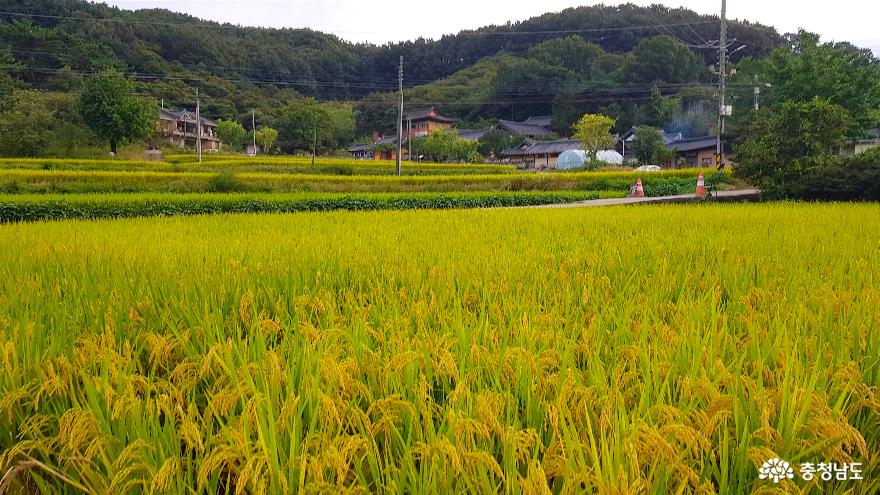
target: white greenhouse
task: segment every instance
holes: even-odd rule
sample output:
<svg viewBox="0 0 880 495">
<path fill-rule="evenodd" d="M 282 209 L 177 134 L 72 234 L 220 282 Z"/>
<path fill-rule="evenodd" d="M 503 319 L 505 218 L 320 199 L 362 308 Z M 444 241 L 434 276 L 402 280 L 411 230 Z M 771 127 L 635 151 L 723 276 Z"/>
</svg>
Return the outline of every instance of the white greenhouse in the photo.
<svg viewBox="0 0 880 495">
<path fill-rule="evenodd" d="M 557 163 L 557 170 L 570 170 L 584 167 L 590 162 L 588 154 L 581 150 L 576 150 L 572 151 L 566 151 L 559 156 Z M 614 150 L 598 151 L 596 161 L 611 165 L 622 165 L 624 161 L 623 156 Z"/>
</svg>

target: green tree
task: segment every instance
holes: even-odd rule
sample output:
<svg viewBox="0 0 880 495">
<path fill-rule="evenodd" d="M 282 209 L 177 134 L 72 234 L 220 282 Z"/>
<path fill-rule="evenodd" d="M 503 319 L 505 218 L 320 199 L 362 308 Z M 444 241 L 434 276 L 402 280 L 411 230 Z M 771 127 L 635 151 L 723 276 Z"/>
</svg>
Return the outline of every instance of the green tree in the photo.
<svg viewBox="0 0 880 495">
<path fill-rule="evenodd" d="M 663 83 L 670 84 L 691 82 L 697 80 L 701 71 L 702 61 L 686 46 L 677 40 L 668 36 L 660 36 L 641 40 L 633 52 L 633 56 L 628 65 L 628 72 L 631 82 L 642 83 Z"/>
<path fill-rule="evenodd" d="M 774 194 L 785 189 L 786 183 L 797 181 L 811 161 L 833 157 L 838 154 L 844 136 L 851 123 L 848 112 L 842 107 L 819 97 L 805 102 L 786 101 L 776 109 L 768 108 L 761 111 L 746 130 L 744 141 L 734 148 L 737 158 L 736 176 L 759 186 L 767 193 Z"/>
<path fill-rule="evenodd" d="M 80 148 L 88 146 L 94 137 L 84 126 L 82 121 L 76 110 L 76 97 L 72 94 L 26 90 L 15 90 L 6 103 L 6 109 L 0 113 L 0 156 L 70 156 Z"/>
<path fill-rule="evenodd" d="M 659 130 L 651 127 L 644 126 L 636 129 L 633 142 L 628 148 L 640 163 L 645 164 L 651 163 L 654 158 L 654 154 L 658 145 L 663 147 L 663 140 Z"/>
<path fill-rule="evenodd" d="M 7 68 L 13 68 L 19 66 L 16 63 L 14 58 L 8 50 L 0 50 L 0 101 L 6 100 L 6 99 L 12 92 L 12 91 L 20 86 L 19 82 L 9 74 Z"/>
<path fill-rule="evenodd" d="M 537 115 L 546 115 L 552 112 L 552 101 L 545 99 L 536 98 L 536 93 L 546 94 L 548 91 L 551 95 L 574 91 L 580 78 L 575 73 L 567 68 L 548 64 L 538 60 L 524 59 L 505 59 L 498 69 L 497 74 L 493 82 L 494 92 L 492 97 L 500 101 L 511 102 L 496 108 L 496 112 L 508 119 L 515 120 L 520 120 Z"/>
<path fill-rule="evenodd" d="M 502 152 L 508 149 L 520 146 L 525 142 L 525 137 L 496 129 L 487 132 L 479 139 L 479 153 L 485 157 L 491 156 L 500 157 Z"/>
<path fill-rule="evenodd" d="M 264 152 L 264 153 L 269 154 L 269 152 L 274 145 L 279 135 L 279 131 L 273 128 L 264 127 L 257 130 L 255 137 L 257 143 Z"/>
<path fill-rule="evenodd" d="M 110 143 L 111 152 L 115 154 L 119 144 L 124 144 L 147 138 L 155 129 L 157 118 L 157 106 L 154 99 L 135 96 L 135 85 L 118 72 L 108 71 L 86 81 L 78 106 L 79 112 L 86 123 L 99 138 Z"/>
<path fill-rule="evenodd" d="M 652 160 L 656 165 L 665 166 L 673 165 L 677 153 L 677 149 L 670 149 L 660 141 L 654 144 L 654 147 L 652 155 Z"/>
<path fill-rule="evenodd" d="M 580 36 L 569 36 L 569 37 L 548 41 L 532 47 L 528 52 L 528 57 L 548 65 L 566 68 L 586 79 L 592 78 L 594 74 L 598 76 L 603 74 L 601 63 L 606 54 L 600 46 L 584 41 Z M 598 69 L 594 71 L 594 66 Z"/>
<path fill-rule="evenodd" d="M 610 133 L 616 121 L 604 115 L 585 114 L 573 127 L 574 135 L 574 139 L 580 141 L 591 160 L 595 160 L 599 151 L 605 150 L 609 148 L 614 141 Z"/>
<path fill-rule="evenodd" d="M 651 104 L 652 116 L 658 125 L 666 125 L 681 114 L 682 106 L 682 98 L 679 96 L 663 96 L 659 88 L 655 86 L 652 90 L 651 95 Z"/>
<path fill-rule="evenodd" d="M 854 138 L 862 137 L 868 129 L 876 125 L 880 119 L 880 62 L 867 50 L 861 50 L 847 44 L 820 43 L 819 35 L 801 31 L 789 39 L 789 46 L 775 50 L 763 64 L 763 73 L 758 76 L 760 81 L 773 86 L 766 96 L 768 103 L 781 103 L 786 101 L 807 102 L 816 97 L 845 108 L 851 118 L 847 136 Z"/>
<path fill-rule="evenodd" d="M 322 103 L 312 98 L 304 98 L 290 104 L 285 110 L 280 120 L 281 146 L 285 151 L 304 150 L 311 150 L 315 144 L 320 149 L 334 149 L 339 148 L 346 144 L 355 136 L 355 118 L 353 106 L 347 103 L 334 102 Z"/>
<path fill-rule="evenodd" d="M 456 131 L 447 129 L 435 129 L 427 137 L 413 139 L 413 156 L 424 155 L 434 162 L 462 162 L 471 163 L 480 160 L 479 143 L 475 141 L 471 141 L 460 138 Z"/>
<path fill-rule="evenodd" d="M 247 141 L 248 134 L 245 128 L 240 124 L 238 122 L 220 119 L 217 123 L 216 132 L 219 138 L 225 146 L 235 150 L 238 150 L 244 147 Z"/>
</svg>

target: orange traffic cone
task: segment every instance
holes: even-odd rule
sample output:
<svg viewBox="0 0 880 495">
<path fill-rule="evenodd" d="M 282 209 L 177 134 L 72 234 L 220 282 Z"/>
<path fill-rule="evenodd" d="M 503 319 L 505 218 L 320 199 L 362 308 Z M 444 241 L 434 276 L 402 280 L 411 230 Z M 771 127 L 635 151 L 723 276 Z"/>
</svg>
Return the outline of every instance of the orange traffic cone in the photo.
<svg viewBox="0 0 880 495">
<path fill-rule="evenodd" d="M 698 178 L 696 190 L 696 197 L 704 197 L 706 194 L 704 173 L 700 173 Z"/>
<path fill-rule="evenodd" d="M 643 198 L 645 197 L 645 193 L 644 189 L 643 184 L 640 178 L 639 178 L 637 182 L 636 189 L 636 197 Z"/>
</svg>

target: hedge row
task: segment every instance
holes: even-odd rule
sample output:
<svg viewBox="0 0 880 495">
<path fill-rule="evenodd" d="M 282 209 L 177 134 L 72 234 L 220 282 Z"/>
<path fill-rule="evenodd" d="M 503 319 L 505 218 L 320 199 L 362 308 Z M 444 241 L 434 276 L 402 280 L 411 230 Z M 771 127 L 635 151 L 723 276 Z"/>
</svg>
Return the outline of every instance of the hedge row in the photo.
<svg viewBox="0 0 880 495">
<path fill-rule="evenodd" d="M 320 194 L 116 194 L 101 195 L 0 196 L 0 223 L 25 222 L 47 220 L 121 218 L 232 213 L 279 213 L 342 210 L 362 211 L 369 210 L 456 209 L 528 206 L 567 203 L 620 195 L 615 193 L 559 192 L 526 192 L 522 193 L 466 193 L 366 194 L 354 195 Z"/>
<path fill-rule="evenodd" d="M 770 199 L 791 199 L 815 201 L 880 201 L 880 148 L 876 148 L 860 154 L 843 158 L 839 157 L 821 158 L 802 163 L 788 171 L 768 178 L 761 185 L 763 194 Z"/>
</svg>

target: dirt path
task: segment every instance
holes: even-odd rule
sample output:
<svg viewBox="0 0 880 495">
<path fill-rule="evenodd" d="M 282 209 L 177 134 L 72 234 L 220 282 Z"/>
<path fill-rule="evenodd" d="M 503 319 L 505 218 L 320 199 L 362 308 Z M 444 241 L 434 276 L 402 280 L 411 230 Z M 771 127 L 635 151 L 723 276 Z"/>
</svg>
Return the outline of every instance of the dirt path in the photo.
<svg viewBox="0 0 880 495">
<path fill-rule="evenodd" d="M 570 208 L 599 207 L 640 204 L 685 203 L 698 202 L 703 200 L 690 193 L 689 195 L 641 198 L 621 198 L 592 200 L 574 203 L 537 206 L 527 208 L 555 209 Z M 757 199 L 759 191 L 755 189 L 749 189 L 747 190 L 725 191 L 720 191 L 713 194 L 712 201 L 728 202 L 747 201 Z"/>
</svg>

